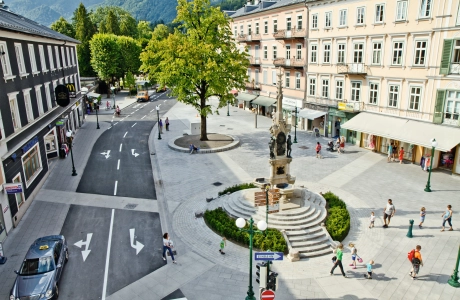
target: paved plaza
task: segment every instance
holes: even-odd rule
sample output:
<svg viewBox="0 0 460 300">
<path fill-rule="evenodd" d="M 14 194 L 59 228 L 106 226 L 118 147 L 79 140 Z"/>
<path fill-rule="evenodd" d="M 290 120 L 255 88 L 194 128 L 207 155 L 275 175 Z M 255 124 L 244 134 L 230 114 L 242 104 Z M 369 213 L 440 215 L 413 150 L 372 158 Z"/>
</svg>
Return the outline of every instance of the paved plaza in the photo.
<svg viewBox="0 0 460 300">
<path fill-rule="evenodd" d="M 230 107 L 230 116 L 226 115 L 226 107 L 220 110 L 220 114 L 208 117 L 208 132 L 226 134 L 239 138 L 240 146 L 230 151 L 199 155 L 192 155 L 171 150 L 168 146 L 170 139 L 179 136 L 190 127 L 190 122 L 199 122 L 195 109 L 177 102 L 164 116 L 170 119 L 170 131 L 163 130 L 162 139 L 157 140 L 157 124 L 150 135 L 149 143 L 157 200 L 150 200 L 75 193 L 93 146 L 103 131 L 110 127 L 111 115 L 100 117 L 101 130 L 96 130 L 94 115 L 90 115 L 76 136 L 74 150 L 78 176 L 70 176 L 71 165 L 68 159 L 54 161 L 49 177 L 17 228 L 11 232 L 4 246 L 9 261 L 0 270 L 0 299 L 7 299 L 15 275 L 12 271 L 18 267 L 30 243 L 38 236 L 61 232 L 66 214 L 71 204 L 121 209 L 128 203 L 138 204 L 135 210 L 160 213 L 162 232 L 169 232 L 177 250 L 177 265 L 172 264 L 169 258 L 166 265 L 110 295 L 106 299 L 162 299 L 179 289 L 188 300 L 217 299 L 245 299 L 248 284 L 249 250 L 228 242 L 225 256 L 218 253 L 220 237 L 206 226 L 202 218 L 195 219 L 195 212 L 221 207 L 224 196 L 207 204 L 205 199 L 234 184 L 251 181 L 257 177 L 267 177 L 269 173 L 268 130 L 272 123 L 271 119 L 258 116 L 258 128 L 254 128 L 254 114 L 234 107 Z M 423 192 L 428 175 L 419 166 L 410 164 L 387 163 L 386 156 L 347 144 L 344 154 L 323 152 L 324 159 L 316 159 L 314 146 L 318 140 L 325 150 L 328 139 L 313 137 L 303 131 L 297 133 L 298 143 L 293 145 L 291 172 L 297 178 L 296 183 L 316 192 L 333 191 L 346 202 L 352 220 L 350 233 L 343 243 L 354 242 L 363 261 L 375 260 L 373 280 L 363 279 L 366 269 L 363 263 L 354 271 L 348 265 L 351 261 L 350 249 L 346 247 L 344 253 L 344 264 L 348 278 L 343 278 L 337 269 L 330 277 L 331 255 L 292 263 L 287 260 L 273 263 L 274 270 L 279 273 L 280 286 L 275 299 L 460 299 L 460 290 L 447 285 L 447 281 L 454 268 L 460 242 L 460 232 L 456 226 L 460 179 L 441 171 L 433 172 L 431 180 L 433 193 Z M 424 264 L 417 280 L 412 280 L 408 274 L 411 267 L 406 254 L 417 245 L 421 245 Z M 454 231 L 440 232 L 441 216 L 448 204 L 452 204 L 454 212 L 453 222 Z M 390 197 L 397 209 L 389 228 L 383 229 L 382 210 Z M 427 214 L 423 230 L 414 225 L 413 238 L 406 237 L 410 218 L 419 221 L 420 206 L 426 206 Z M 376 219 L 375 229 L 368 229 L 370 212 L 375 211 Z M 256 295 L 258 287 L 253 279 Z"/>
</svg>

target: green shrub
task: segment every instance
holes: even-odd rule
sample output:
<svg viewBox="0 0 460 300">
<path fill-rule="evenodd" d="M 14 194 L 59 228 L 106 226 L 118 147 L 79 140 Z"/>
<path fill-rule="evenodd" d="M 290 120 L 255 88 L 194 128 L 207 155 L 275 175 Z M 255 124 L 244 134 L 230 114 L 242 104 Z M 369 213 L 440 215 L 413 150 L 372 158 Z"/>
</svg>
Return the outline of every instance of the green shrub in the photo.
<svg viewBox="0 0 460 300">
<path fill-rule="evenodd" d="M 343 241 L 347 235 L 350 229 L 350 217 L 349 213 L 346 208 L 346 204 L 337 196 L 330 192 L 328 192 L 322 195 L 326 199 L 328 215 L 326 221 L 326 228 L 333 240 L 339 241 Z"/>
<path fill-rule="evenodd" d="M 253 188 L 257 188 L 256 187 L 253 183 L 244 183 L 242 184 L 237 184 L 227 188 L 220 192 L 218 192 L 218 196 L 220 196 L 224 195 L 228 193 L 232 193 L 241 190 Z"/>
<path fill-rule="evenodd" d="M 235 219 L 228 216 L 222 208 L 218 208 L 211 211 L 205 211 L 204 217 L 206 224 L 215 232 L 231 241 L 238 243 L 238 244 L 249 245 L 249 233 L 240 230 L 235 223 Z M 266 235 L 259 233 L 254 234 L 253 239 L 253 247 L 264 251 L 268 250 L 278 252 L 282 252 L 286 253 L 287 247 L 284 237 L 281 232 L 276 229 L 269 228 Z M 248 225 L 244 228 L 248 230 Z"/>
</svg>

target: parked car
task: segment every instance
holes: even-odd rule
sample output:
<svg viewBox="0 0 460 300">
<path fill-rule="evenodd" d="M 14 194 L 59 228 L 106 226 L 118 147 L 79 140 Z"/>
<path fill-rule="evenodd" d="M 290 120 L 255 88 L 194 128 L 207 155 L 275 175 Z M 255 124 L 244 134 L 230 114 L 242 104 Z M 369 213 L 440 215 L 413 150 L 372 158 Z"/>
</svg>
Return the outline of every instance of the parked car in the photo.
<svg viewBox="0 0 460 300">
<path fill-rule="evenodd" d="M 139 91 L 137 94 L 137 102 L 145 102 L 149 101 L 149 96 L 147 91 Z"/>
<path fill-rule="evenodd" d="M 162 86 L 158 87 L 156 90 L 156 94 L 157 93 L 165 92 L 167 90 L 166 86 L 164 87 L 160 87 Z"/>
<path fill-rule="evenodd" d="M 59 285 L 62 275 L 64 266 L 68 260 L 69 256 L 69 252 L 65 238 L 61 235 L 54 235 L 40 238 L 36 240 L 30 247 L 23 261 L 19 271 L 14 271 L 17 275 L 15 282 L 10 293 L 10 300 L 25 299 L 33 300 L 50 299 L 57 299 L 59 295 Z"/>
</svg>

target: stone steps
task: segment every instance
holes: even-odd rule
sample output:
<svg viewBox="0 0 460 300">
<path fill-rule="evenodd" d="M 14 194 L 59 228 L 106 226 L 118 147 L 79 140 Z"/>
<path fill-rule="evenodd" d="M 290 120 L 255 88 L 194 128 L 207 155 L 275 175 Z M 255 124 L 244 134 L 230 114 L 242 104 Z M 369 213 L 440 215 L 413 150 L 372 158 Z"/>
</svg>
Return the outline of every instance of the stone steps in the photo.
<svg viewBox="0 0 460 300">
<path fill-rule="evenodd" d="M 323 232 L 323 236 L 318 237 L 314 239 L 312 239 L 301 241 L 292 241 L 290 238 L 291 246 L 294 248 L 301 248 L 315 246 L 321 244 L 327 244 L 328 242 L 328 238 Z"/>
<path fill-rule="evenodd" d="M 333 253 L 333 251 L 331 247 L 329 246 L 330 247 L 326 248 L 314 251 L 315 252 L 299 252 L 300 259 L 305 259 L 312 258 L 320 256 L 329 255 Z"/>
<path fill-rule="evenodd" d="M 322 213 L 321 211 L 315 210 L 313 214 L 309 215 L 309 216 L 299 220 L 281 219 L 275 220 L 277 219 L 269 219 L 269 226 L 281 230 L 290 230 L 291 227 L 303 229 L 310 228 L 313 226 L 320 224 L 322 220 L 319 219 Z M 254 218 L 258 220 L 264 219 L 264 216 L 256 215 Z"/>
<path fill-rule="evenodd" d="M 285 215 L 273 214 L 269 214 L 268 218 L 270 222 L 272 220 L 276 222 L 277 221 L 284 221 L 287 219 L 290 221 L 300 221 L 312 215 L 316 212 L 316 208 L 307 209 L 301 208 L 295 209 L 303 211 L 301 213 L 297 213 L 293 215 Z M 257 211 L 257 215 L 263 217 L 265 217 L 265 206 L 264 208 Z"/>
<path fill-rule="evenodd" d="M 299 235 L 293 235 L 295 236 L 289 235 L 288 234 L 289 241 L 293 244 L 297 242 L 299 242 L 313 240 L 324 237 L 328 238 L 321 228 L 318 228 L 321 230 L 316 231 L 316 232 Z"/>
</svg>

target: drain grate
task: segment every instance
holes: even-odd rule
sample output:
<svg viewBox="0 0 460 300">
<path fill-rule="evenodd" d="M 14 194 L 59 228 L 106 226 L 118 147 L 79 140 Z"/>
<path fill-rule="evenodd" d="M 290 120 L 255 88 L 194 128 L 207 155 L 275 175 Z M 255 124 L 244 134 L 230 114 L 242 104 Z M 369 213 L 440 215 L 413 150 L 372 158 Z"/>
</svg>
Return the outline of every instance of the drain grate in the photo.
<svg viewBox="0 0 460 300">
<path fill-rule="evenodd" d="M 220 127 L 225 127 L 227 125 L 220 125 Z"/>
<path fill-rule="evenodd" d="M 212 183 L 214 186 L 220 186 L 223 184 L 220 182 L 216 182 Z"/>
<path fill-rule="evenodd" d="M 309 149 L 309 147 L 305 146 L 301 146 L 297 148 L 304 149 Z"/>
<path fill-rule="evenodd" d="M 133 209 L 137 207 L 139 205 L 137 204 L 128 204 L 123 208 L 126 209 Z"/>
<path fill-rule="evenodd" d="M 229 130 L 233 130 L 233 128 L 226 128 Z"/>
</svg>

